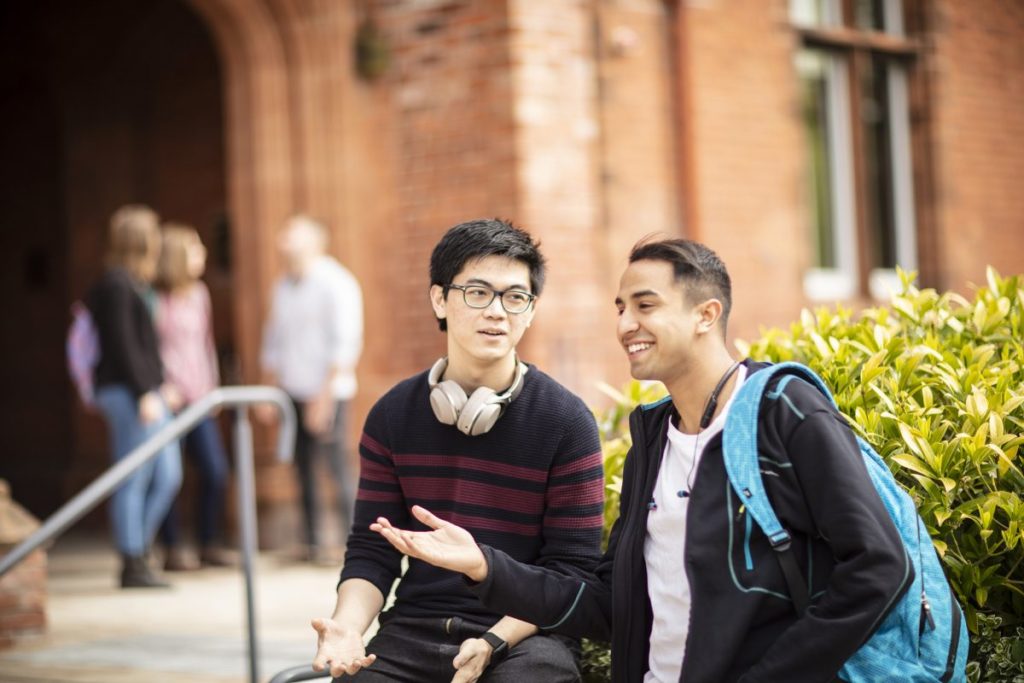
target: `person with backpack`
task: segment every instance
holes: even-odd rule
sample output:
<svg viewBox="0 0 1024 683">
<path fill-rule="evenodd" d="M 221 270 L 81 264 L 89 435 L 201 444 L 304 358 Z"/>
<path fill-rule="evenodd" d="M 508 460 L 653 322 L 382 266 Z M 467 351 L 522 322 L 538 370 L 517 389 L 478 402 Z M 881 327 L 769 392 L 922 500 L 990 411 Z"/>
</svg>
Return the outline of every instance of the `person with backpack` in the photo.
<svg viewBox="0 0 1024 683">
<path fill-rule="evenodd" d="M 616 301 L 619 314 L 617 333 L 635 379 L 663 381 L 669 392 L 667 399 L 637 409 L 630 417 L 631 448 L 625 463 L 620 512 L 606 552 L 594 575 L 583 580 L 524 565 L 418 506 L 414 518 L 434 531 L 403 531 L 382 517 L 371 527 L 406 554 L 467 575 L 472 591 L 489 607 L 538 624 L 544 630 L 612 641 L 612 680 L 619 683 L 823 682 L 837 680 L 962 680 L 967 647 L 952 595 L 925 595 L 913 558 L 872 479 L 851 428 L 819 387 L 780 372 L 758 389 L 750 423 L 726 427 L 735 397 L 771 365 L 733 359 L 726 347 L 726 326 L 731 306 L 731 282 L 723 262 L 707 247 L 687 239 L 638 242 L 631 252 Z M 936 672 L 906 677 L 895 660 L 868 673 L 847 671 L 847 662 L 861 651 L 887 617 L 917 604 L 916 618 L 896 624 L 901 638 L 924 634 L 940 620 L 946 638 Z M 750 447 L 746 484 L 738 486 L 722 448 L 726 439 Z M 764 508 L 773 510 L 785 534 L 766 534 L 762 529 Z"/>
<path fill-rule="evenodd" d="M 164 387 L 162 366 L 153 318 L 156 295 L 151 286 L 156 274 L 161 242 L 158 215 L 145 205 L 127 205 L 117 210 L 111 218 L 108 269 L 87 295 L 86 302 L 97 332 L 99 357 L 93 372 L 94 401 L 108 424 L 113 462 L 119 461 L 153 435 L 169 421 L 171 414 L 167 402 L 172 396 Z M 155 535 L 180 487 L 182 472 L 179 446 L 175 440 L 121 485 L 111 497 L 110 512 L 115 541 L 122 558 L 120 584 L 122 588 L 155 588 L 169 585 L 152 572 L 146 557 Z"/>
</svg>

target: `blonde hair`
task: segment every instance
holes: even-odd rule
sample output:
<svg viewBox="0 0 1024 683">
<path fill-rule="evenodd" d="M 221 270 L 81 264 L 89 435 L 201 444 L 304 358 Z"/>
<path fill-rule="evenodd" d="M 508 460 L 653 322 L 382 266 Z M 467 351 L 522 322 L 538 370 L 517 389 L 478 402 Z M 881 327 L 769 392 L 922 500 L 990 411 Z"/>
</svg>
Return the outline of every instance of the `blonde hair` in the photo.
<svg viewBox="0 0 1024 683">
<path fill-rule="evenodd" d="M 161 245 L 159 226 L 159 217 L 155 211 L 143 204 L 133 204 L 123 206 L 114 212 L 110 220 L 108 262 L 110 266 L 125 268 L 136 278 L 145 282 L 151 281 L 155 275 L 157 261 Z"/>
<path fill-rule="evenodd" d="M 173 291 L 184 287 L 192 283 L 195 279 L 189 271 L 189 246 L 201 241 L 197 231 L 190 226 L 177 223 L 165 223 L 162 229 L 163 237 L 157 276 L 157 283 L 160 288 L 169 291 Z"/>
</svg>

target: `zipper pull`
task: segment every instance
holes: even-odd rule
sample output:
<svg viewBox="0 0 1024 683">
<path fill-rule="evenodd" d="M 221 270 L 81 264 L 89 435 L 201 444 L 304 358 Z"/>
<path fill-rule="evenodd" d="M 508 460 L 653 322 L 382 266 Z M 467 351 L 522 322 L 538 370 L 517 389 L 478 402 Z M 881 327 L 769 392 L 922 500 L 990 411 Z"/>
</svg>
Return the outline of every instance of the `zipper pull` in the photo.
<svg viewBox="0 0 1024 683">
<path fill-rule="evenodd" d="M 737 522 L 741 520 L 745 510 L 745 505 L 741 504 L 739 508 L 735 519 Z"/>
<path fill-rule="evenodd" d="M 924 633 L 926 624 L 930 630 L 935 630 L 936 626 L 931 611 L 931 607 L 925 595 L 922 592 L 921 603 L 921 617 L 919 629 L 920 634 Z"/>
</svg>

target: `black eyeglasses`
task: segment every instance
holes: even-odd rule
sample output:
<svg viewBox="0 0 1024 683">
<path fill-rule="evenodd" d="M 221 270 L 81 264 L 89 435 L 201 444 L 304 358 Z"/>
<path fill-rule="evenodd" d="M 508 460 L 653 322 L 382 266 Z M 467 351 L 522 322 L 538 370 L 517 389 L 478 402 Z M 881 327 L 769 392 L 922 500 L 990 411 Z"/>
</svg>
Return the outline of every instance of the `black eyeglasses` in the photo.
<svg viewBox="0 0 1024 683">
<path fill-rule="evenodd" d="M 495 297 L 500 297 L 501 304 L 506 313 L 517 314 L 523 313 L 529 309 L 535 299 L 536 295 L 517 289 L 509 289 L 501 291 L 482 285 L 465 285 L 449 284 L 448 288 L 461 290 L 467 306 L 477 309 L 484 309 L 491 305 Z"/>
</svg>

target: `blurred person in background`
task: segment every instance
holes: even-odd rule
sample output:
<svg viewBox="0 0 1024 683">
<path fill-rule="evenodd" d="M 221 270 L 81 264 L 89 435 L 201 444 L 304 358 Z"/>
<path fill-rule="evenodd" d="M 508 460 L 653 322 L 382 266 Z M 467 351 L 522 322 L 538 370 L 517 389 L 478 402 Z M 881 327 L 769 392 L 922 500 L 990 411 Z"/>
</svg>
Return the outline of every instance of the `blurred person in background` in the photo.
<svg viewBox="0 0 1024 683">
<path fill-rule="evenodd" d="M 110 221 L 108 268 L 87 295 L 87 306 L 96 325 L 101 355 L 94 371 L 95 402 L 108 424 L 113 462 L 119 461 L 164 426 L 171 417 L 167 402 L 173 392 L 163 387 L 163 372 L 153 318 L 156 296 L 151 284 L 156 274 L 161 245 L 158 215 L 145 205 L 128 205 L 116 210 Z M 123 588 L 147 588 L 168 586 L 148 566 L 146 556 L 157 531 L 179 489 L 182 475 L 179 446 L 176 441 L 166 446 L 119 487 L 112 496 L 110 510 L 116 545 L 122 556 L 120 583 Z"/>
<path fill-rule="evenodd" d="M 361 289 L 355 277 L 334 258 L 326 254 L 327 232 L 323 225 L 306 216 L 298 215 L 287 220 L 279 236 L 277 245 L 286 272 L 273 289 L 271 307 L 264 332 L 261 361 L 268 382 L 280 386 L 293 400 L 298 421 L 294 458 L 301 492 L 305 540 L 304 558 L 318 563 L 333 559 L 323 546 L 316 469 L 317 455 L 323 455 L 328 461 L 342 533 L 352 522 L 355 482 L 349 471 L 346 437 L 350 403 L 357 389 L 355 370 L 362 348 L 363 314 Z M 265 422 L 275 414 L 267 405 L 256 413 Z"/>
<path fill-rule="evenodd" d="M 207 253 L 195 229 L 185 225 L 170 223 L 163 226 L 163 239 L 157 279 L 159 294 L 156 322 L 161 358 L 164 366 L 166 385 L 173 391 L 177 410 L 189 405 L 218 387 L 219 382 L 218 364 L 213 332 L 211 298 L 205 283 L 200 279 L 205 270 Z M 198 560 L 182 544 L 178 506 L 173 504 L 159 533 L 167 551 L 164 566 L 165 571 L 182 571 L 196 569 L 200 566 L 229 566 L 234 560 L 222 546 L 225 493 L 229 472 L 228 461 L 215 417 L 209 414 L 184 437 L 184 452 L 194 463 L 199 476 L 199 499 L 197 525 L 199 552 Z"/>
</svg>

